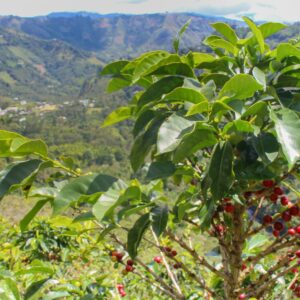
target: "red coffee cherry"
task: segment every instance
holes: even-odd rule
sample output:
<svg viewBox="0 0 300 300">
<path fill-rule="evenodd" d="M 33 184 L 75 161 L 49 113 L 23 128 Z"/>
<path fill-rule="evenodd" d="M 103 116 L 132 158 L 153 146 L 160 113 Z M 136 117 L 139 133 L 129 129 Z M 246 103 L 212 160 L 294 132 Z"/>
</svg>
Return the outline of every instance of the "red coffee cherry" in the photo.
<svg viewBox="0 0 300 300">
<path fill-rule="evenodd" d="M 290 228 L 289 230 L 288 228 L 288 234 L 292 236 L 294 236 L 296 234 L 296 230 L 294 228 Z"/>
<path fill-rule="evenodd" d="M 134 261 L 130 259 L 128 260 L 127 261 L 127 265 L 132 266 L 134 265 Z"/>
<path fill-rule="evenodd" d="M 288 197 L 284 196 L 283 195 L 280 199 L 282 205 L 285 206 L 289 204 L 289 200 Z"/>
<path fill-rule="evenodd" d="M 166 246 L 165 248 L 164 246 L 164 250 L 167 252 L 171 252 L 172 249 L 170 247 Z"/>
<path fill-rule="evenodd" d="M 273 191 L 275 194 L 279 195 L 283 195 L 283 190 L 279 187 L 275 187 Z"/>
<path fill-rule="evenodd" d="M 276 194 L 271 194 L 270 197 L 270 199 L 272 202 L 276 202 L 278 198 L 278 195 Z"/>
<path fill-rule="evenodd" d="M 293 216 L 297 216 L 299 214 L 299 210 L 298 206 L 292 206 L 289 210 L 290 214 Z"/>
<path fill-rule="evenodd" d="M 274 181 L 272 180 L 264 180 L 262 183 L 264 187 L 269 188 L 273 186 L 274 185 Z"/>
<path fill-rule="evenodd" d="M 299 259 L 300 257 L 300 250 L 297 250 L 295 253 L 295 254 Z"/>
<path fill-rule="evenodd" d="M 246 299 L 246 294 L 242 293 L 244 294 L 240 294 L 239 296 L 239 300 L 243 300 Z"/>
<path fill-rule="evenodd" d="M 273 227 L 274 227 L 275 230 L 279 231 L 283 230 L 284 227 L 282 223 L 280 222 L 275 222 Z"/>
<path fill-rule="evenodd" d="M 295 228 L 297 234 L 300 234 L 300 225 Z"/>
<path fill-rule="evenodd" d="M 234 211 L 234 205 L 231 203 L 226 203 L 224 207 L 224 210 L 228 213 L 233 213 Z"/>
<path fill-rule="evenodd" d="M 171 254 L 174 258 L 177 254 L 177 251 L 176 250 L 172 250 L 171 253 Z"/>
<path fill-rule="evenodd" d="M 125 269 L 126 269 L 127 272 L 132 272 L 134 269 L 134 267 L 130 265 L 126 265 Z"/>
<path fill-rule="evenodd" d="M 282 218 L 284 221 L 289 222 L 292 218 L 291 214 L 287 211 L 284 211 L 281 216 L 282 216 Z"/>
<path fill-rule="evenodd" d="M 273 219 L 272 216 L 268 215 L 265 215 L 263 218 L 263 222 L 264 224 L 268 224 L 272 223 Z"/>
<path fill-rule="evenodd" d="M 273 230 L 273 233 L 274 237 L 279 237 L 280 236 L 280 232 L 277 230 Z"/>
<path fill-rule="evenodd" d="M 153 260 L 155 260 L 153 261 L 159 264 L 162 262 L 162 258 L 159 256 L 155 256 Z"/>
</svg>

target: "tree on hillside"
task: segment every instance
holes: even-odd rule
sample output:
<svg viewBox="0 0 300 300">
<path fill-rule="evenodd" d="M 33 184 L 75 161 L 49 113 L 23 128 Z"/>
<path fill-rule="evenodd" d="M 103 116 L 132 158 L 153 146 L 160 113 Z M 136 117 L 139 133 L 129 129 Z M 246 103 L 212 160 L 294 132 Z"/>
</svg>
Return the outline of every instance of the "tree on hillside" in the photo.
<svg viewBox="0 0 300 300">
<path fill-rule="evenodd" d="M 15 187 L 25 187 L 26 192 L 52 204 L 55 215 L 73 207 L 77 213 L 76 221 L 94 220 L 101 231 L 100 237 L 109 236 L 115 247 L 108 250 L 114 262 L 123 269 L 123 274 L 132 273 L 148 283 L 167 299 L 278 299 L 279 295 L 300 297 L 300 283 L 298 275 L 300 224 L 299 196 L 300 118 L 300 44 L 281 43 L 271 50 L 264 40 L 286 26 L 278 23 L 266 23 L 258 26 L 245 16 L 245 21 L 249 28 L 249 34 L 242 40 L 228 24 L 222 22 L 211 24 L 217 33 L 205 39 L 204 44 L 210 47 L 214 54 L 191 52 L 182 55 L 178 54 L 180 38 L 189 25 L 184 26 L 174 41 L 174 53 L 163 51 L 148 52 L 131 61 L 124 60 L 111 63 L 102 70 L 102 75 L 113 75 L 108 87 L 111 92 L 133 85 L 138 87 L 130 103 L 112 112 L 104 122 L 104 127 L 129 119 L 134 121 L 133 133 L 134 137 L 130 158 L 133 172 L 146 173 L 143 183 L 135 179 L 128 183 L 108 175 L 98 174 L 82 175 L 62 164 L 49 158 L 45 145 L 40 141 L 29 140 L 16 134 L 2 131 L 0 135 L 2 158 L 35 155 L 39 157 L 11 165 L 0 175 L 0 197 Z M 39 171 L 52 167 L 59 168 L 73 178 L 61 185 L 51 186 L 52 191 L 31 188 L 34 178 Z M 23 227 L 27 224 L 41 206 L 41 204 L 24 218 Z M 152 251 L 154 263 L 146 262 L 142 256 Z M 121 296 L 127 295 L 121 283 L 117 288 Z M 119 232 L 126 232 L 127 241 Z M 130 255 L 126 263 L 124 255 Z"/>
</svg>

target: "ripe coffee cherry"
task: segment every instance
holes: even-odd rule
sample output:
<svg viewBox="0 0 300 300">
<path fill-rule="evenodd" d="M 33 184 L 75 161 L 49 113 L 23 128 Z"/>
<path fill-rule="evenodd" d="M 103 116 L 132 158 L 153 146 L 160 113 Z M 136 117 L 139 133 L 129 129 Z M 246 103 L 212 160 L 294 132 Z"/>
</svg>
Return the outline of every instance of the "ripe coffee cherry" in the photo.
<svg viewBox="0 0 300 300">
<path fill-rule="evenodd" d="M 218 225 L 215 226 L 215 230 L 217 234 L 222 235 L 225 231 L 225 229 L 223 225 L 218 224 Z"/>
<path fill-rule="evenodd" d="M 292 218 L 291 214 L 287 211 L 284 211 L 282 214 L 282 219 L 287 222 L 289 222 Z"/>
<path fill-rule="evenodd" d="M 164 250 L 167 252 L 171 252 L 172 249 L 170 247 L 166 246 L 165 248 L 164 246 Z"/>
<path fill-rule="evenodd" d="M 272 202 L 276 202 L 278 198 L 278 195 L 276 194 L 271 194 L 270 197 L 270 199 Z"/>
<path fill-rule="evenodd" d="M 172 250 L 171 253 L 171 254 L 174 258 L 177 254 L 177 251 L 176 250 Z"/>
<path fill-rule="evenodd" d="M 198 182 L 197 181 L 194 177 L 190 182 L 191 185 L 196 186 Z"/>
<path fill-rule="evenodd" d="M 264 180 L 262 183 L 264 187 L 270 188 L 271 187 L 274 185 L 274 181 L 272 180 Z"/>
<path fill-rule="evenodd" d="M 127 265 L 132 266 L 134 265 L 134 261 L 130 259 L 128 260 L 127 261 Z"/>
<path fill-rule="evenodd" d="M 292 206 L 289 210 L 290 214 L 293 216 L 297 216 L 299 214 L 299 210 L 298 206 Z"/>
<path fill-rule="evenodd" d="M 226 202 L 230 202 L 231 200 L 231 198 L 227 197 L 223 198 L 223 201 Z"/>
<path fill-rule="evenodd" d="M 244 294 L 240 294 L 239 296 L 239 300 L 243 300 L 246 299 L 246 294 L 242 293 Z"/>
<path fill-rule="evenodd" d="M 289 230 L 288 228 L 288 234 L 292 236 L 294 236 L 296 234 L 296 230 L 294 228 L 290 228 Z"/>
<path fill-rule="evenodd" d="M 268 224 L 272 223 L 273 220 L 271 216 L 269 215 L 265 215 L 263 218 L 263 222 L 264 224 Z"/>
<path fill-rule="evenodd" d="M 295 254 L 299 259 L 300 257 L 300 250 L 297 250 L 295 253 Z"/>
<path fill-rule="evenodd" d="M 280 222 L 275 222 L 273 227 L 274 227 L 275 230 L 279 231 L 283 230 L 283 224 Z"/>
<path fill-rule="evenodd" d="M 246 264 L 242 264 L 241 269 L 243 271 L 247 269 L 247 265 Z"/>
<path fill-rule="evenodd" d="M 176 269 L 178 269 L 182 266 L 181 265 L 180 263 L 176 263 L 172 266 Z"/>
<path fill-rule="evenodd" d="M 231 203 L 226 203 L 225 207 L 224 205 L 224 210 L 228 213 L 233 213 L 234 211 L 234 205 Z"/>
<path fill-rule="evenodd" d="M 283 195 L 283 190 L 279 187 L 275 187 L 273 191 L 275 194 L 279 195 Z"/>
<path fill-rule="evenodd" d="M 125 297 L 126 296 L 126 292 L 124 291 L 120 291 L 120 295 L 121 297 Z"/>
<path fill-rule="evenodd" d="M 153 261 L 159 264 L 162 262 L 162 258 L 159 256 L 155 256 L 153 260 L 155 260 Z"/>
<path fill-rule="evenodd" d="M 284 206 L 288 205 L 289 201 L 289 200 L 286 196 L 282 196 L 280 202 L 281 200 L 281 204 Z"/>
<path fill-rule="evenodd" d="M 124 285 L 122 284 L 117 284 L 116 286 L 118 290 L 120 290 L 124 289 Z"/>
<path fill-rule="evenodd" d="M 125 268 L 127 272 L 132 272 L 134 270 L 133 266 L 129 265 L 125 265 L 127 266 Z"/>
<path fill-rule="evenodd" d="M 273 230 L 273 234 L 275 237 L 279 237 L 280 236 L 280 232 L 277 230 Z"/>
<path fill-rule="evenodd" d="M 297 226 L 295 229 L 297 234 L 300 234 L 300 226 Z"/>
</svg>

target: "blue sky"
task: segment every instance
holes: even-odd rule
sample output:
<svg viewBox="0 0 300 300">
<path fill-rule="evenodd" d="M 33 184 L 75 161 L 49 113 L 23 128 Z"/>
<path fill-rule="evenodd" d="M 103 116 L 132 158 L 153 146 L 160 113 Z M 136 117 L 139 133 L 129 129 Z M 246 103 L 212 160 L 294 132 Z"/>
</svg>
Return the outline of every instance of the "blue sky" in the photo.
<svg viewBox="0 0 300 300">
<path fill-rule="evenodd" d="M 64 11 L 86 11 L 102 13 L 130 13 L 135 14 L 144 13 L 167 12 L 194 12 L 231 18 L 239 18 L 245 14 L 256 20 L 263 20 L 286 21 L 291 22 L 296 21 L 300 21 L 300 0 L 220 0 L 128 0 L 0 0 L 0 15 L 6 15 L 10 14 L 22 16 L 29 16 L 44 15 L 51 12 Z"/>
</svg>

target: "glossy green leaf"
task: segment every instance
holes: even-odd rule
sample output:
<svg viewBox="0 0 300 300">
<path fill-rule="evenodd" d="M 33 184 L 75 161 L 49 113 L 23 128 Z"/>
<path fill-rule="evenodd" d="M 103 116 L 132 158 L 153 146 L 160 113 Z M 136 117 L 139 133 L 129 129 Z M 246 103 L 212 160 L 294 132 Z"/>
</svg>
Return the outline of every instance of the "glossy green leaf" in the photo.
<svg viewBox="0 0 300 300">
<path fill-rule="evenodd" d="M 296 56 L 294 57 L 300 58 L 300 49 L 288 43 L 282 43 L 278 45 L 277 50 L 277 59 L 280 61 L 287 57 L 292 56 Z"/>
<path fill-rule="evenodd" d="M 44 266 L 33 266 L 26 269 L 24 269 L 19 271 L 15 273 L 16 276 L 37 274 L 46 275 L 52 275 L 54 274 L 54 270 L 52 268 Z"/>
<path fill-rule="evenodd" d="M 121 74 L 121 70 L 130 62 L 126 60 L 121 60 L 119 61 L 113 62 L 105 66 L 101 72 L 99 73 L 102 75 L 117 75 Z"/>
<path fill-rule="evenodd" d="M 53 291 L 48 293 L 41 299 L 43 300 L 47 300 L 60 299 L 64 299 L 68 297 L 70 297 L 70 293 L 66 291 Z"/>
<path fill-rule="evenodd" d="M 180 40 L 182 36 L 188 28 L 191 22 L 191 19 L 189 19 L 182 27 L 178 33 L 177 36 L 178 37 L 174 39 L 173 43 L 173 47 L 176 53 L 178 53 L 179 49 Z"/>
<path fill-rule="evenodd" d="M 165 101 L 174 101 L 185 102 L 198 103 L 206 101 L 207 103 L 207 100 L 205 96 L 199 91 L 191 88 L 182 87 L 178 87 L 168 94 L 162 99 Z"/>
<path fill-rule="evenodd" d="M 0 199 L 15 185 L 20 185 L 23 181 L 37 172 L 39 168 L 42 163 L 42 161 L 37 159 L 32 159 L 34 160 L 23 161 L 14 163 L 8 166 L 7 168 L 0 172 Z"/>
<path fill-rule="evenodd" d="M 168 213 L 169 215 L 168 206 L 166 205 L 164 206 L 156 206 L 153 208 L 151 210 L 150 214 L 151 226 L 153 230 L 157 237 L 158 237 L 163 233 L 167 226 L 168 220 Z"/>
<path fill-rule="evenodd" d="M 212 154 L 205 178 L 203 183 L 206 189 L 210 189 L 212 196 L 214 201 L 221 199 L 228 191 L 233 183 L 233 150 L 230 142 L 221 142 L 216 145 Z"/>
<path fill-rule="evenodd" d="M 117 77 L 110 80 L 107 87 L 107 92 L 111 93 L 119 90 L 129 86 L 131 85 L 131 77 L 129 76 L 125 77 Z"/>
<path fill-rule="evenodd" d="M 176 169 L 176 166 L 170 161 L 156 161 L 158 162 L 153 162 L 150 164 L 146 178 L 149 180 L 153 180 L 162 178 L 166 178 L 171 176 L 175 173 Z"/>
<path fill-rule="evenodd" d="M 10 140 L 15 138 L 19 138 L 23 139 L 25 138 L 21 135 L 17 133 L 4 130 L 0 130 L 0 140 Z"/>
<path fill-rule="evenodd" d="M 191 77 L 195 77 L 195 75 L 192 68 L 187 64 L 182 62 L 172 62 L 174 63 L 165 64 L 158 68 L 154 71 L 148 74 L 151 75 L 173 75 Z"/>
<path fill-rule="evenodd" d="M 233 77 L 228 81 L 225 84 L 221 90 L 219 94 L 219 99 L 225 96 L 229 96 L 228 97 L 242 100 L 245 99 L 252 97 L 256 91 L 264 89 L 263 88 L 263 86 L 256 81 L 253 77 L 253 76 L 246 74 L 238 74 Z"/>
<path fill-rule="evenodd" d="M 268 133 L 263 133 L 251 139 L 251 141 L 253 146 L 263 162 L 266 164 L 269 164 L 275 160 L 278 155 L 279 147 L 279 145 L 276 138 L 272 134 Z"/>
<path fill-rule="evenodd" d="M 138 105 L 142 106 L 149 103 L 150 102 L 160 100 L 164 94 L 168 94 L 169 93 L 176 88 L 183 85 L 184 81 L 185 80 L 181 77 L 177 76 L 169 76 L 163 78 L 156 82 L 146 90 L 139 100 Z"/>
<path fill-rule="evenodd" d="M 259 46 L 260 53 L 263 54 L 265 50 L 265 44 L 263 35 L 261 31 L 252 20 L 247 17 L 243 17 L 243 19 L 247 24 L 251 30 L 253 34 L 256 39 Z"/>
<path fill-rule="evenodd" d="M 158 50 L 156 51 L 150 52 L 143 56 L 144 57 L 140 60 L 139 60 L 134 70 L 132 80 L 134 84 L 136 82 L 148 72 L 150 68 L 156 65 L 170 55 L 167 51 Z"/>
<path fill-rule="evenodd" d="M 236 47 L 231 43 L 227 41 L 222 39 L 223 38 L 211 38 L 212 36 L 206 39 L 202 42 L 213 48 L 220 48 L 224 49 L 228 52 L 234 54 L 232 55 L 236 55 L 238 51 L 238 48 Z"/>
<path fill-rule="evenodd" d="M 151 123 L 144 133 L 142 133 L 138 136 L 136 138 L 132 147 L 130 155 L 130 159 L 131 165 L 134 171 L 137 171 L 143 164 L 144 163 L 147 156 L 150 152 L 152 148 L 156 143 L 157 139 L 158 131 L 165 118 L 165 116 L 160 116 L 156 118 L 154 118 L 151 122 Z"/>
<path fill-rule="evenodd" d="M 258 68 L 256 67 L 254 67 L 252 73 L 254 77 L 257 81 L 258 83 L 264 87 L 264 91 L 266 88 L 266 76 L 264 72 Z"/>
<path fill-rule="evenodd" d="M 206 147 L 210 147 L 216 144 L 217 140 L 216 134 L 214 128 L 205 124 L 198 122 L 193 126 L 192 130 L 184 135 L 174 153 L 174 161 L 177 162 L 181 161 L 185 158 L 187 158 L 193 154 L 197 151 Z"/>
<path fill-rule="evenodd" d="M 253 127 L 249 122 L 241 120 L 234 120 L 236 121 L 229 122 L 225 125 L 223 129 L 223 133 L 228 134 L 230 134 L 234 132 L 242 132 L 249 133 L 254 132 L 254 128 Z"/>
<path fill-rule="evenodd" d="M 21 231 L 25 231 L 32 220 L 38 213 L 49 201 L 49 199 L 45 199 L 47 200 L 42 200 L 38 201 L 30 211 L 24 216 L 20 222 L 20 227 Z"/>
<path fill-rule="evenodd" d="M 193 62 L 195 68 L 200 67 L 202 63 L 212 62 L 216 60 L 216 59 L 213 55 L 205 53 L 195 52 L 193 52 L 189 55 L 191 55 Z"/>
<path fill-rule="evenodd" d="M 188 110 L 186 114 L 186 116 L 192 116 L 190 115 L 200 114 L 204 112 L 208 112 L 209 110 L 209 103 L 205 101 L 198 103 L 191 106 Z"/>
<path fill-rule="evenodd" d="M 22 156 L 32 154 L 39 154 L 43 156 L 47 156 L 48 152 L 46 144 L 41 140 L 36 140 L 18 139 L 18 138 L 13 140 L 11 144 L 10 151 L 15 155 Z"/>
<path fill-rule="evenodd" d="M 250 116 L 265 115 L 267 112 L 267 103 L 263 101 L 259 101 L 257 102 L 256 102 L 252 105 L 242 114 L 242 118 L 246 118 Z"/>
<path fill-rule="evenodd" d="M 71 205 L 83 198 L 94 196 L 95 198 L 99 197 L 102 193 L 107 191 L 111 188 L 117 189 L 122 189 L 127 186 L 120 180 L 114 177 L 108 175 L 100 174 L 94 174 L 90 175 L 82 176 L 70 181 L 69 183 L 65 185 L 54 200 L 53 207 L 53 213 L 58 214 Z"/>
<path fill-rule="evenodd" d="M 281 145 L 282 149 L 289 164 L 290 169 L 295 164 L 300 157 L 300 134 L 299 136 L 300 128 L 300 120 L 298 115 L 294 111 L 284 108 L 277 111 L 271 111 L 270 116 L 274 123 L 277 136 L 278 140 Z"/>
<path fill-rule="evenodd" d="M 9 277 L 5 277 L 4 279 L 3 277 L 3 282 L 5 285 L 4 287 L 1 283 L 0 286 L 0 298 L 5 295 L 8 298 L 3 298 L 3 300 L 20 300 L 21 298 L 20 291 L 19 293 L 18 287 L 15 280 Z M 2 294 L 3 292 L 4 294 L 4 295 Z M 0 277 L 1 279 L 1 275 Z"/>
<path fill-rule="evenodd" d="M 41 280 L 33 282 L 27 289 L 24 295 L 24 300 L 29 300 L 34 299 L 31 297 L 35 297 L 36 294 L 41 291 L 41 290 L 51 278 L 46 278 Z"/>
<path fill-rule="evenodd" d="M 172 114 L 169 118 L 166 119 L 159 129 L 158 133 L 157 142 L 157 154 L 167 153 L 168 152 L 172 151 L 177 147 L 181 140 L 182 136 L 182 132 L 192 126 L 194 122 L 193 122 L 182 117 L 176 114 Z"/>
<path fill-rule="evenodd" d="M 88 211 L 90 212 L 87 212 L 80 214 L 74 218 L 73 223 L 82 222 L 90 221 L 91 220 L 95 220 L 95 217 L 93 213 L 91 212 L 93 211 Z"/>
<path fill-rule="evenodd" d="M 133 116 L 134 108 L 129 106 L 124 106 L 126 107 L 120 107 L 118 108 L 107 116 L 103 123 L 101 127 L 107 127 L 125 120 L 128 119 Z"/>
<path fill-rule="evenodd" d="M 262 24 L 258 26 L 263 35 L 264 38 L 266 38 L 270 36 L 287 27 L 286 25 L 280 23 L 272 22 L 268 22 L 263 24 Z"/>
<path fill-rule="evenodd" d="M 150 214 L 148 213 L 143 215 L 135 222 L 135 223 L 133 227 L 129 230 L 127 240 L 127 250 L 129 255 L 134 259 L 137 255 L 137 251 L 140 244 L 142 238 L 145 232 L 148 228 L 150 225 Z"/>
<path fill-rule="evenodd" d="M 211 24 L 212 27 L 221 34 L 231 43 L 234 45 L 236 45 L 238 40 L 238 38 L 235 32 L 230 25 L 227 24 L 222 22 L 219 22 Z"/>
</svg>

